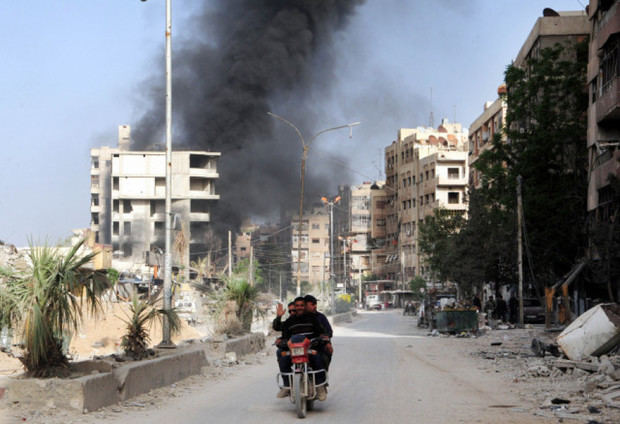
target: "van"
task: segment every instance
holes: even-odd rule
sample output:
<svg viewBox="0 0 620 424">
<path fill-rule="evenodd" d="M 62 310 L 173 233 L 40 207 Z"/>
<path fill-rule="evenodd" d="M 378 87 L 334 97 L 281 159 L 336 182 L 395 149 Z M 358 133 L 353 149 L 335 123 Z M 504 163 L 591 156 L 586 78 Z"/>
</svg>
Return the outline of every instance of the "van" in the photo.
<svg viewBox="0 0 620 424">
<path fill-rule="evenodd" d="M 370 294 L 366 296 L 366 300 L 365 307 L 368 311 L 370 309 L 381 310 L 382 308 L 382 303 L 379 294 Z"/>
</svg>

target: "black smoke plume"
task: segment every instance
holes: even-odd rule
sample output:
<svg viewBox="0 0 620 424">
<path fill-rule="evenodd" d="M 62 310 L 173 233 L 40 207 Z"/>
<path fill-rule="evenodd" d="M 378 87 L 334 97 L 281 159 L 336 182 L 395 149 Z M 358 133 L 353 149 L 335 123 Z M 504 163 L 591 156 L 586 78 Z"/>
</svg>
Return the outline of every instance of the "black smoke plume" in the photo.
<svg viewBox="0 0 620 424">
<path fill-rule="evenodd" d="M 299 171 L 301 144 L 293 130 L 266 114 L 269 110 L 293 121 L 308 138 L 314 132 L 343 122 L 315 122 L 314 118 L 320 110 L 319 94 L 329 92 L 333 69 L 332 36 L 345 27 L 348 19 L 364 0 L 217 0 L 204 3 L 202 12 L 186 27 L 172 31 L 191 33 L 192 38 L 173 45 L 173 111 L 175 148 L 188 148 L 223 152 L 218 165 L 220 176 L 216 186 L 221 198 L 212 209 L 212 221 L 218 229 L 236 229 L 244 217 L 274 218 L 282 210 L 295 210 L 299 197 Z M 151 88 L 150 106 L 139 121 L 133 134 L 133 149 L 148 149 L 161 141 L 164 123 L 163 86 L 159 84 Z M 313 159 L 311 150 L 306 176 L 306 198 L 308 202 L 335 190 L 336 185 L 347 182 L 346 172 L 341 168 Z"/>
</svg>

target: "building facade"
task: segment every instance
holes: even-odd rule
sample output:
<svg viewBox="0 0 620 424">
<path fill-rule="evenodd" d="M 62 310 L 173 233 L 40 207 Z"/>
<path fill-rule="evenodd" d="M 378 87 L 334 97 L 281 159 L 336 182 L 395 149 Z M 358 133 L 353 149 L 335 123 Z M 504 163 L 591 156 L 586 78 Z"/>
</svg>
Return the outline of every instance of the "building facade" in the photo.
<svg viewBox="0 0 620 424">
<path fill-rule="evenodd" d="M 165 153 L 157 151 L 129 151 L 130 137 L 130 126 L 120 126 L 119 131 L 119 144 L 117 148 L 104 147 L 91 149 L 91 228 L 98 243 L 111 244 L 117 263 L 163 265 L 163 250 L 165 246 L 165 196 L 166 170 Z M 172 162 L 173 266 L 188 269 L 190 260 L 206 252 L 205 236 L 210 220 L 210 209 L 219 196 L 215 191 L 215 182 L 219 176 L 216 165 L 219 153 L 200 151 L 172 151 Z"/>
<path fill-rule="evenodd" d="M 591 0 L 588 8 L 590 23 L 590 36 L 588 68 L 589 96 L 587 141 L 589 169 L 589 179 L 587 209 L 594 221 L 606 221 L 610 219 L 609 211 L 612 196 L 609 175 L 620 177 L 620 2 L 612 0 Z"/>
<path fill-rule="evenodd" d="M 322 288 L 325 282 L 329 280 L 330 249 L 329 242 L 329 216 L 323 207 L 319 207 L 304 216 L 301 227 L 301 249 L 298 249 L 299 233 L 299 219 L 293 219 L 291 223 L 291 262 L 292 278 L 294 282 L 297 278 L 298 256 L 300 259 L 300 273 L 301 281 L 307 281 L 315 288 Z"/>
<path fill-rule="evenodd" d="M 445 118 L 438 128 L 419 127 L 414 129 L 399 129 L 397 140 L 385 149 L 386 184 L 383 188 L 387 209 L 385 213 L 385 242 L 381 250 L 381 256 L 385 255 L 385 260 L 383 276 L 387 279 L 400 281 L 402 286 L 416 276 L 421 275 L 429 278 L 430 273 L 419 251 L 418 241 L 419 233 L 419 224 L 425 217 L 433 214 L 435 209 L 440 208 L 450 210 L 455 213 L 466 214 L 467 206 L 466 196 L 469 177 L 468 158 L 468 137 L 467 130 L 457 123 L 449 123 Z"/>
</svg>

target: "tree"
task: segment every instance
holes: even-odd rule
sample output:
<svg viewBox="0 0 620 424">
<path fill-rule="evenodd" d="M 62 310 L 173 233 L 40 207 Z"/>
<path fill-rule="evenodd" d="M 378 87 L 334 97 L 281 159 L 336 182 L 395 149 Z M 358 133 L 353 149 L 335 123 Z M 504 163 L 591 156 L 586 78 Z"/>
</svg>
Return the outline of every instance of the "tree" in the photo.
<svg viewBox="0 0 620 424">
<path fill-rule="evenodd" d="M 516 179 L 520 174 L 523 178 L 523 205 L 530 261 L 533 266 L 529 270 L 536 280 L 550 285 L 567 272 L 584 253 L 587 181 L 586 126 L 587 95 L 586 90 L 587 42 L 542 49 L 536 57 L 529 60 L 524 68 L 508 66 L 505 76 L 507 91 L 506 142 L 496 135 L 493 141 L 493 148 L 484 152 L 474 166 L 481 171 L 483 186 L 481 190 L 487 202 L 487 207 L 504 216 L 505 221 L 500 230 L 506 232 L 510 216 L 516 209 Z"/>
<path fill-rule="evenodd" d="M 413 292 L 413 296 L 415 299 L 419 299 L 423 297 L 423 293 L 421 290 L 426 288 L 426 281 L 422 277 L 418 275 L 409 282 L 409 287 L 412 292 Z"/>
<path fill-rule="evenodd" d="M 84 267 L 94 258 L 95 253 L 82 255 L 78 253 L 84 243 L 83 239 L 63 255 L 58 249 L 46 246 L 42 247 L 30 247 L 29 256 L 30 262 L 29 267 L 24 273 L 16 273 L 4 270 L 5 285 L 0 286 L 0 323 L 4 326 L 19 330 L 25 353 L 20 359 L 30 374 L 36 377 L 45 377 L 67 371 L 68 361 L 63 344 L 66 336 L 77 332 L 85 310 L 94 315 L 101 311 L 100 297 L 110 286 L 106 271 L 94 271 Z"/>
<path fill-rule="evenodd" d="M 455 240 L 458 232 L 465 222 L 462 215 L 453 213 L 448 210 L 439 208 L 434 210 L 433 215 L 425 217 L 424 221 L 420 223 L 419 230 L 419 237 L 418 241 L 421 252 L 425 255 L 424 262 L 430 266 L 432 274 L 441 281 L 446 281 L 450 279 L 452 275 L 454 266 L 453 257 L 456 250 Z"/>
</svg>

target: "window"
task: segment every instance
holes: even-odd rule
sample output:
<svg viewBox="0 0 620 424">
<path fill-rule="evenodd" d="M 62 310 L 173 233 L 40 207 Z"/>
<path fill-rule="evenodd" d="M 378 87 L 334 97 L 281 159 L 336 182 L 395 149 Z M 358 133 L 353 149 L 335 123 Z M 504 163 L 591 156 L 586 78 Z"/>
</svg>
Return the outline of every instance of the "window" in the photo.
<svg viewBox="0 0 620 424">
<path fill-rule="evenodd" d="M 242 252 L 244 252 L 248 249 L 245 247 L 241 247 L 240 250 Z"/>
<path fill-rule="evenodd" d="M 384 209 L 386 204 L 387 203 L 383 200 L 377 200 L 375 204 L 376 205 L 376 209 Z"/>
<path fill-rule="evenodd" d="M 91 216 L 91 221 L 93 224 L 94 225 L 98 225 L 99 223 L 99 214 L 95 213 L 92 213 Z"/>
<path fill-rule="evenodd" d="M 459 177 L 459 168 L 448 168 L 448 178 L 451 179 L 458 179 Z"/>
<path fill-rule="evenodd" d="M 419 182 L 422 183 L 423 181 L 423 173 L 420 173 L 419 178 Z"/>
<path fill-rule="evenodd" d="M 123 245 L 123 256 L 128 257 L 132 255 L 132 245 L 128 243 L 127 243 Z"/>
<path fill-rule="evenodd" d="M 435 176 L 435 169 L 431 169 L 431 174 L 430 178 L 434 178 Z"/>
<path fill-rule="evenodd" d="M 618 58 L 620 47 L 620 37 L 615 34 L 609 38 L 603 50 L 603 56 L 600 63 L 601 87 L 601 92 L 603 93 L 607 91 L 611 86 L 616 77 L 620 74 L 620 62 Z"/>
<path fill-rule="evenodd" d="M 386 221 L 385 218 L 378 218 L 376 221 L 377 226 L 381 227 L 386 225 Z"/>
<path fill-rule="evenodd" d="M 429 170 L 425 171 L 425 177 L 428 181 L 429 177 L 429 171 L 427 171 Z"/>
<path fill-rule="evenodd" d="M 420 206 L 423 206 L 424 204 L 423 196 L 420 196 L 419 201 Z"/>
<path fill-rule="evenodd" d="M 98 169 L 99 167 L 99 158 L 97 157 L 92 157 L 92 168 L 94 169 Z"/>
<path fill-rule="evenodd" d="M 124 222 L 124 226 L 123 233 L 125 235 L 130 235 L 131 233 L 131 222 L 127 221 L 129 222 Z"/>
<path fill-rule="evenodd" d="M 119 177 L 113 177 L 113 190 L 119 190 Z"/>
<path fill-rule="evenodd" d="M 412 199 L 412 207 L 415 208 L 416 206 L 416 199 Z"/>
<path fill-rule="evenodd" d="M 312 225 L 312 229 L 315 230 L 320 230 L 320 224 L 314 223 Z"/>
<path fill-rule="evenodd" d="M 119 200 L 117 199 L 115 200 L 113 200 L 113 212 L 119 212 Z"/>
<path fill-rule="evenodd" d="M 92 194 L 91 197 L 91 205 L 94 206 L 99 206 L 99 195 L 97 194 Z"/>
<path fill-rule="evenodd" d="M 126 213 L 130 213 L 133 211 L 130 200 L 123 200 L 123 212 Z"/>
<path fill-rule="evenodd" d="M 318 238 L 313 238 L 312 241 L 313 244 L 320 244 L 320 239 Z"/>
<path fill-rule="evenodd" d="M 91 187 L 94 188 L 99 188 L 99 176 L 97 175 L 92 175 L 91 178 Z"/>
<path fill-rule="evenodd" d="M 114 221 L 113 224 L 113 235 L 119 235 L 119 223 L 118 221 Z"/>
<path fill-rule="evenodd" d="M 457 192 L 448 192 L 448 203 L 451 204 L 458 204 L 459 202 L 459 193 Z"/>
<path fill-rule="evenodd" d="M 405 210 L 406 208 L 406 201 L 402 201 L 402 209 Z"/>
</svg>

